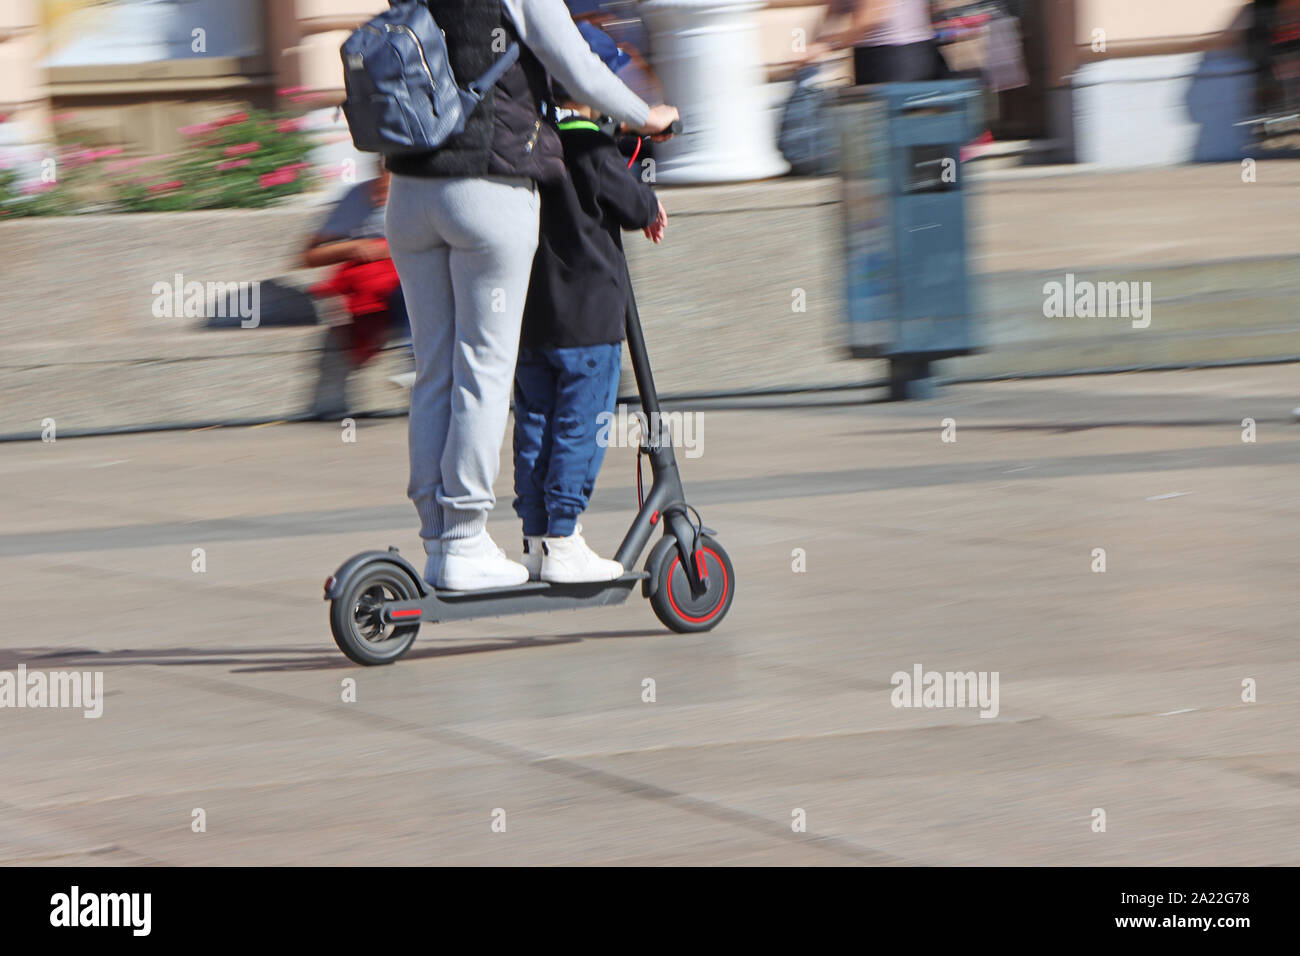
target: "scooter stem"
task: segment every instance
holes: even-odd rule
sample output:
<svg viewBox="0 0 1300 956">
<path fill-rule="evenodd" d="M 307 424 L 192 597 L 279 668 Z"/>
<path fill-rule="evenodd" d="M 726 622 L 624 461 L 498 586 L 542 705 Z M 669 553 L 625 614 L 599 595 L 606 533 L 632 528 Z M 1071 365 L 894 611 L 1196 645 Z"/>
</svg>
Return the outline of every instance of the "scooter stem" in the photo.
<svg viewBox="0 0 1300 956">
<path fill-rule="evenodd" d="M 627 569 L 636 564 L 655 527 L 661 521 L 677 539 L 685 573 L 694 593 L 701 593 L 704 586 L 692 555 L 695 533 L 686 516 L 685 496 L 669 435 L 663 427 L 660 405 L 633 290 L 630 272 L 625 259 L 624 267 L 628 293 L 625 321 L 628 350 L 649 435 L 643 434 L 642 441 L 651 463 L 652 483 L 646 498 L 615 555 L 615 559 Z"/>
</svg>

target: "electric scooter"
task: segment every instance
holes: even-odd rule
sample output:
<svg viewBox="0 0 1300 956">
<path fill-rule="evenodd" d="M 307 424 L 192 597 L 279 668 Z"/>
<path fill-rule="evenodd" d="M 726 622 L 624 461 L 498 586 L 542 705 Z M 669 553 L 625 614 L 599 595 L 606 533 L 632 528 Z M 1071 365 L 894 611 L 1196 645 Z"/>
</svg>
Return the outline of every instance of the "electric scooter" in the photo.
<svg viewBox="0 0 1300 956">
<path fill-rule="evenodd" d="M 409 650 L 421 625 L 536 612 L 610 606 L 624 603 L 637 585 L 660 621 L 675 633 L 712 630 L 728 613 L 735 594 L 735 573 L 729 556 L 686 499 L 668 430 L 664 423 L 629 274 L 626 322 L 627 346 L 644 415 L 637 465 L 639 508 L 614 557 L 628 571 L 612 581 L 563 584 L 533 581 L 514 587 L 467 591 L 437 590 L 423 580 L 421 572 L 395 549 L 362 552 L 348 559 L 324 583 L 324 598 L 330 602 L 329 619 L 335 643 L 351 661 L 369 666 L 393 663 Z M 652 480 L 648 493 L 642 495 L 641 455 L 649 458 Z M 642 571 L 633 570 L 657 528 L 663 533 L 651 550 Z"/>
</svg>

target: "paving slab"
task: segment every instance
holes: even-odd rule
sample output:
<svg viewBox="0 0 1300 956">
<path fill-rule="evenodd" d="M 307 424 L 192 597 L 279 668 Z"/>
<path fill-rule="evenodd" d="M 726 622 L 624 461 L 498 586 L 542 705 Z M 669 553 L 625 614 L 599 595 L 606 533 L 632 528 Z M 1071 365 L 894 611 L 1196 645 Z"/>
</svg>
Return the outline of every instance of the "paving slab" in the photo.
<svg viewBox="0 0 1300 956">
<path fill-rule="evenodd" d="M 732 614 L 709 635 L 665 632 L 638 595 L 622 608 L 425 626 L 408 657 L 388 668 L 356 668 L 331 643 L 320 583 L 351 552 L 390 545 L 420 553 L 405 484 L 405 421 L 362 421 L 352 444 L 329 422 L 8 443 L 0 456 L 5 505 L 0 530 L 0 670 L 102 672 L 103 716 L 88 720 L 77 709 L 0 709 L 0 734 L 12 772 L 0 783 L 0 865 L 305 864 L 914 865 L 1299 865 L 1300 792 L 1297 509 L 1299 367 L 1276 366 L 963 385 L 921 404 L 700 402 L 681 410 L 704 416 L 702 455 L 680 459 L 688 493 L 734 558 L 739 584 Z M 997 716 L 973 707 L 895 707 L 895 674 L 922 670 L 998 673 Z M 635 502 L 633 450 L 613 448 L 584 524 L 598 549 L 612 551 Z M 518 548 L 505 477 L 491 531 L 505 547 Z M 1245 417 L 1256 420 L 1255 442 L 1241 441 Z M 956 442 L 942 441 L 943 419 L 954 419 Z M 206 833 L 190 828 L 196 808 L 206 812 Z M 1106 831 L 1093 832 L 1094 810 L 1106 811 Z"/>
</svg>

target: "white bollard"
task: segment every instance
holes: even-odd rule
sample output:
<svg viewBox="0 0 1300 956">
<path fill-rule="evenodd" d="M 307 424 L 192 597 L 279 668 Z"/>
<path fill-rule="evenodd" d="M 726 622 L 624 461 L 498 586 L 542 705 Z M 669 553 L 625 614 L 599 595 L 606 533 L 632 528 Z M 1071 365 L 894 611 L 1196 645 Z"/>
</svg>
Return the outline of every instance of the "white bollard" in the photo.
<svg viewBox="0 0 1300 956">
<path fill-rule="evenodd" d="M 784 175 L 790 167 L 775 148 L 777 114 L 760 60 L 757 18 L 753 14 L 764 5 L 762 0 L 646 0 L 636 6 L 650 28 L 653 63 L 663 85 L 666 102 L 680 109 L 684 133 L 656 146 L 656 180 L 665 184 L 740 181 Z"/>
</svg>

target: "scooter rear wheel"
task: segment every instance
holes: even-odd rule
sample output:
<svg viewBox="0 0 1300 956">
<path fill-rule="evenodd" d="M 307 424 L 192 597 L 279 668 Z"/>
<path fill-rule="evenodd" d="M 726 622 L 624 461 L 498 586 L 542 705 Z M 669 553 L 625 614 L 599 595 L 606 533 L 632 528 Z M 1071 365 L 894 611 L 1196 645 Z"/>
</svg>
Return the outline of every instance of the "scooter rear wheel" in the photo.
<svg viewBox="0 0 1300 956">
<path fill-rule="evenodd" d="M 380 561 L 365 567 L 347 585 L 343 594 L 333 600 L 330 607 L 330 622 L 334 640 L 341 651 L 354 662 L 368 667 L 391 663 L 405 654 L 413 642 L 419 629 L 419 623 L 398 625 L 384 622 L 381 612 L 382 603 L 419 599 L 418 589 L 406 571 L 396 564 Z"/>
<path fill-rule="evenodd" d="M 701 535 L 696 553 L 697 559 L 702 562 L 705 576 L 703 593 L 693 594 L 680 554 L 675 547 L 667 559 L 660 561 L 657 569 L 649 569 L 659 577 L 650 599 L 652 609 L 661 622 L 671 630 L 681 633 L 709 631 L 725 617 L 733 600 L 735 588 L 735 574 L 729 555 L 716 540 L 707 535 Z"/>
</svg>

